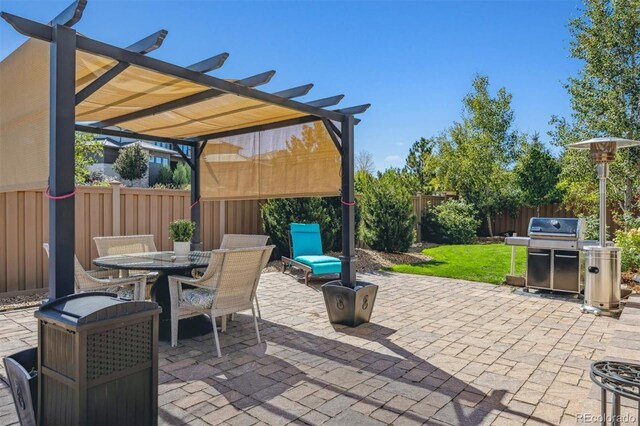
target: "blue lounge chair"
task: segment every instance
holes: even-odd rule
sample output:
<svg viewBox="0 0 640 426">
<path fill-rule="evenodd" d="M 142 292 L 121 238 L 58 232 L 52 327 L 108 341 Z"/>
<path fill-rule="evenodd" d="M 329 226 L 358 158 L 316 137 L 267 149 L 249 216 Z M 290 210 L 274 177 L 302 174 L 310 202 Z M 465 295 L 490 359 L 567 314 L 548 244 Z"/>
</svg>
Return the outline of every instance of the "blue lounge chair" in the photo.
<svg viewBox="0 0 640 426">
<path fill-rule="evenodd" d="M 327 256 L 323 254 L 319 223 L 308 224 L 292 223 L 290 226 L 290 257 L 282 257 L 283 267 L 283 272 L 285 272 L 287 267 L 296 267 L 304 271 L 305 284 L 308 284 L 309 275 L 341 274 L 341 263 L 339 259 L 331 256 Z"/>
</svg>

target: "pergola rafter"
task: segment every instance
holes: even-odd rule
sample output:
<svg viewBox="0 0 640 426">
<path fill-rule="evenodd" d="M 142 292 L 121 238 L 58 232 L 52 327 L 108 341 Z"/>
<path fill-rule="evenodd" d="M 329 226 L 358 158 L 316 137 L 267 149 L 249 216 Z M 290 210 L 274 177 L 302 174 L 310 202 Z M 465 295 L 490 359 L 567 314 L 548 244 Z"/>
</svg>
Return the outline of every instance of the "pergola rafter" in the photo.
<svg viewBox="0 0 640 426">
<path fill-rule="evenodd" d="M 269 82 L 276 71 L 270 71 L 240 80 L 228 80 L 206 74 L 223 66 L 229 55 L 224 52 L 187 67 L 177 65 L 151 57 L 146 54 L 160 47 L 168 32 L 161 30 L 125 48 L 120 48 L 79 34 L 70 27 L 80 20 L 87 0 L 77 0 L 47 25 L 4 12 L 0 16 L 23 35 L 50 43 L 50 95 L 49 99 L 50 135 L 49 171 L 50 175 L 50 231 L 49 242 L 51 249 L 49 285 L 51 299 L 73 292 L 74 216 L 74 131 L 171 143 L 192 170 L 191 217 L 197 224 L 195 244 L 199 242 L 200 156 L 209 140 L 282 128 L 321 121 L 341 156 L 342 178 L 343 241 L 342 284 L 355 286 L 355 269 L 352 265 L 354 253 L 353 128 L 358 121 L 354 116 L 367 110 L 369 104 L 333 110 L 325 109 L 339 103 L 345 95 L 339 95 L 303 103 L 294 99 L 307 94 L 314 85 L 308 84 L 272 93 L 262 91 L 255 88 Z M 76 92 L 76 55 L 83 54 L 86 61 L 97 58 L 94 66 L 81 72 L 84 79 L 96 73 L 95 69 L 107 69 Z M 145 74 L 147 88 L 133 93 L 131 83 L 125 92 L 115 83 L 121 79 L 135 80 L 138 72 Z M 192 146 L 190 159 L 178 145 Z M 179 89 L 162 93 L 163 88 L 175 86 Z M 76 123 L 76 114 L 82 118 L 83 123 Z"/>
<path fill-rule="evenodd" d="M 102 121 L 91 125 L 99 128 L 113 126 L 125 122 L 158 114 L 164 112 L 195 104 L 202 101 L 225 95 L 226 93 L 216 89 L 210 89 L 208 90 L 181 98 L 159 105 Z M 238 81 L 235 83 L 248 87 L 256 87 L 268 83 L 276 73 L 273 69 Z"/>
<path fill-rule="evenodd" d="M 84 88 L 77 93 L 75 100 L 77 106 L 98 90 L 129 67 L 129 63 L 119 62 L 106 72 L 97 78 Z M 127 47 L 128 50 L 142 54 L 146 54 L 160 47 L 162 44 L 168 32 L 165 30 L 161 30 Z"/>
</svg>

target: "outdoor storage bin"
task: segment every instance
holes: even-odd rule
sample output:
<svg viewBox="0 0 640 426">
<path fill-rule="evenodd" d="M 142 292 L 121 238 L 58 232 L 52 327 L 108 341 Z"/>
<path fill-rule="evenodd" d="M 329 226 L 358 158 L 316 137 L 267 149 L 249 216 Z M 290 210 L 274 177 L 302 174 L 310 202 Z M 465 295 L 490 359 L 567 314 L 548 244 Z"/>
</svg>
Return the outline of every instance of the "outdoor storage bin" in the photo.
<svg viewBox="0 0 640 426">
<path fill-rule="evenodd" d="M 43 305 L 35 314 L 39 321 L 38 330 L 38 425 L 146 425 L 157 424 L 158 369 L 157 345 L 158 339 L 158 316 L 161 310 L 156 303 L 140 301 L 125 301 L 110 293 L 81 293 L 58 299 Z"/>
<path fill-rule="evenodd" d="M 8 377 L 15 406 L 21 426 L 36 426 L 35 413 L 35 403 L 37 399 L 37 348 L 32 348 L 21 351 L 4 358 L 5 370 Z"/>
</svg>

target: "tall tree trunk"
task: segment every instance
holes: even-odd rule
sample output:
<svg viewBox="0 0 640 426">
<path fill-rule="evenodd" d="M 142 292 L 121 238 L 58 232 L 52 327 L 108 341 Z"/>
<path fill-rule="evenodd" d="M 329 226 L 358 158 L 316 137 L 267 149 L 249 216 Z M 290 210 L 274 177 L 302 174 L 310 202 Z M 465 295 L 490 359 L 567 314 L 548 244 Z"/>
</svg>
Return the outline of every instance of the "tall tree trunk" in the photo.
<svg viewBox="0 0 640 426">
<path fill-rule="evenodd" d="M 491 219 L 491 214 L 489 213 L 488 212 L 486 216 L 488 229 L 489 233 L 489 236 L 491 237 L 495 236 L 493 234 Z"/>
<path fill-rule="evenodd" d="M 540 205 L 537 205 L 536 208 L 536 216 L 539 217 L 540 217 Z"/>
</svg>

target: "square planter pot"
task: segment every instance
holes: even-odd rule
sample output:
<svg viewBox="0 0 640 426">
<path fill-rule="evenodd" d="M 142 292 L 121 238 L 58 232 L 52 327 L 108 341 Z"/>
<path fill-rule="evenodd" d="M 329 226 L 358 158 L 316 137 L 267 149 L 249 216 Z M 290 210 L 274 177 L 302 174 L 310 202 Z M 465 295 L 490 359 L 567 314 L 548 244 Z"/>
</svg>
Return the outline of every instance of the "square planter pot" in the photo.
<svg viewBox="0 0 640 426">
<path fill-rule="evenodd" d="M 330 322 L 334 324 L 339 324 L 352 327 L 356 327 L 361 324 L 369 322 L 372 312 L 377 294 L 378 286 L 367 282 L 357 281 L 354 289 L 342 285 L 341 281 L 331 281 L 322 286 L 322 290 Z"/>
<path fill-rule="evenodd" d="M 191 242 L 174 242 L 174 253 L 177 258 L 184 258 L 188 257 L 190 250 L 191 246 Z"/>
</svg>

